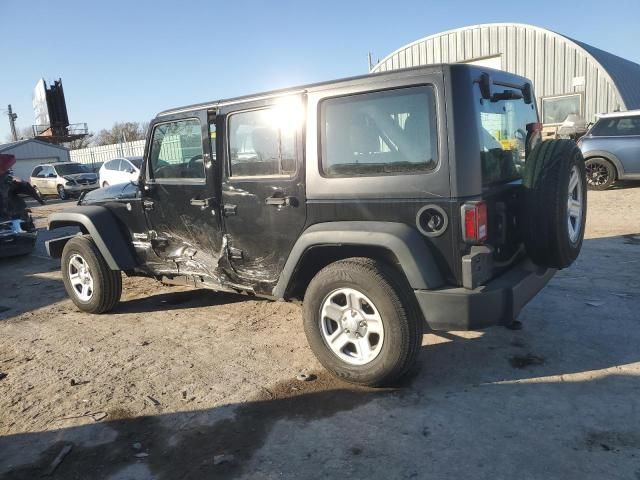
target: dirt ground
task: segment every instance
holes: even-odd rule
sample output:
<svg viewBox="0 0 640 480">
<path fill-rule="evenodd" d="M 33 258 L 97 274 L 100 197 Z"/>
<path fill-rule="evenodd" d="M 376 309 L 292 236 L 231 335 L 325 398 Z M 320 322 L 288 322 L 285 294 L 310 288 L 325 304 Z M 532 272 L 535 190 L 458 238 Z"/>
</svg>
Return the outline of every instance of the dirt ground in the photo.
<svg viewBox="0 0 640 480">
<path fill-rule="evenodd" d="M 147 279 L 124 279 L 123 303 L 110 315 L 94 316 L 78 312 L 65 294 L 57 262 L 45 256 L 43 240 L 63 232 L 41 229 L 37 251 L 29 257 L 0 260 L 0 479 L 31 479 L 43 476 L 65 479 L 302 478 L 419 478 L 530 479 L 568 478 L 640 480 L 640 188 L 623 187 L 604 192 L 589 192 L 588 234 L 579 260 L 560 274 L 522 312 L 523 331 L 494 328 L 481 332 L 454 332 L 425 335 L 417 367 L 404 385 L 388 390 L 357 389 L 327 376 L 309 350 L 302 330 L 300 306 L 241 296 L 164 286 Z M 65 205 L 53 202 L 33 209 L 39 226 L 45 227 L 47 214 Z M 314 381 L 300 382 L 295 377 L 302 371 L 318 376 Z"/>
</svg>

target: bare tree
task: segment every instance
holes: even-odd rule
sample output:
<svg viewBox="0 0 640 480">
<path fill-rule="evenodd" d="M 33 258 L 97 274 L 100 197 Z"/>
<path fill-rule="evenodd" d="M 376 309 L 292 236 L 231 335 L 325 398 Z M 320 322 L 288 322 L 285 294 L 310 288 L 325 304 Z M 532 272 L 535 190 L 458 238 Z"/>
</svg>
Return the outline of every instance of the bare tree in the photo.
<svg viewBox="0 0 640 480">
<path fill-rule="evenodd" d="M 17 134 L 18 140 L 29 139 L 27 138 L 32 138 L 34 137 L 32 129 L 32 127 L 20 127 L 22 128 L 17 128 Z M 6 142 L 9 143 L 14 141 L 13 136 L 9 133 L 8 133 L 5 138 Z"/>
<path fill-rule="evenodd" d="M 65 146 L 71 150 L 86 148 L 90 146 L 94 143 L 95 137 L 94 133 L 91 132 L 86 135 L 82 137 L 69 142 L 65 143 Z"/>
<path fill-rule="evenodd" d="M 126 142 L 144 139 L 146 134 L 146 130 L 147 124 L 139 122 L 117 122 L 109 129 L 103 129 L 96 135 L 94 144 L 99 145 L 107 145 L 117 143 Z"/>
</svg>

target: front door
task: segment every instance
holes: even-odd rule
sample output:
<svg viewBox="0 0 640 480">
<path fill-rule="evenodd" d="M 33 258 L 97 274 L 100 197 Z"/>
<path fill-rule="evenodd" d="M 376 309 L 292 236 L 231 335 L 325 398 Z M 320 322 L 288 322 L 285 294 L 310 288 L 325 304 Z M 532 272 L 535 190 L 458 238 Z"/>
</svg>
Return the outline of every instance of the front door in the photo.
<svg viewBox="0 0 640 480">
<path fill-rule="evenodd" d="M 146 151 L 145 174 L 142 191 L 142 200 L 150 230 L 149 240 L 156 255 L 166 263 L 160 269 L 169 269 L 172 273 L 184 275 L 200 274 L 217 278 L 216 272 L 220 255 L 222 237 L 218 201 L 216 197 L 218 190 L 215 185 L 214 164 L 212 160 L 210 138 L 215 138 L 215 124 L 209 127 L 205 111 L 179 116 L 174 116 L 153 124 L 152 136 Z"/>
<path fill-rule="evenodd" d="M 238 282 L 251 285 L 259 293 L 270 293 L 270 287 L 276 282 L 294 244 L 304 226 L 306 217 L 303 164 L 302 159 L 303 144 L 302 133 L 303 105 L 301 96 L 283 98 L 237 105 L 226 109 L 221 124 L 224 128 L 224 163 L 222 187 L 222 209 L 229 261 L 232 271 Z"/>
</svg>

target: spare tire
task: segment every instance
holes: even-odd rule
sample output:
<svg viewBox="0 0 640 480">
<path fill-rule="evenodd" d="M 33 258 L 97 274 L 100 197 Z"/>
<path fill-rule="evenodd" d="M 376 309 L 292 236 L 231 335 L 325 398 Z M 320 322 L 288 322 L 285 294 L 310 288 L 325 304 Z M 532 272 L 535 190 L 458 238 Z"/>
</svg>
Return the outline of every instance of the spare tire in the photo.
<svg viewBox="0 0 640 480">
<path fill-rule="evenodd" d="M 524 191 L 522 219 L 523 237 L 527 253 L 536 264 L 546 267 L 560 269 L 570 266 L 579 254 L 584 236 L 587 204 L 585 167 L 583 155 L 573 140 L 546 140 L 537 145 L 527 157 L 523 179 Z"/>
</svg>

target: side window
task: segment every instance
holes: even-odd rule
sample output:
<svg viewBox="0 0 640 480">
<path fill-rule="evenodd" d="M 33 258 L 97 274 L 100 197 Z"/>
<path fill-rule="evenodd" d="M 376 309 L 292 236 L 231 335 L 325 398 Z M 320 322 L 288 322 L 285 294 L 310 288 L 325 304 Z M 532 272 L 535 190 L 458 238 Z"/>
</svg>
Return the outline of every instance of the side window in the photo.
<svg viewBox="0 0 640 480">
<path fill-rule="evenodd" d="M 33 170 L 33 171 L 31 175 L 33 177 L 38 177 L 40 178 L 44 176 L 43 171 L 43 167 L 39 166 Z"/>
<path fill-rule="evenodd" d="M 230 177 L 265 176 L 291 176 L 295 173 L 297 156 L 296 145 L 296 126 L 294 121 L 289 127 L 281 120 L 279 110 L 275 107 L 230 114 L 228 124 L 230 171 Z"/>
<path fill-rule="evenodd" d="M 150 156 L 150 174 L 153 179 L 205 179 L 203 157 L 201 127 L 198 119 L 186 119 L 156 125 L 153 132 Z"/>
<path fill-rule="evenodd" d="M 615 118 L 606 118 L 601 120 L 593 127 L 592 134 L 596 136 L 625 136 L 640 135 L 640 117 L 617 117 Z"/>
<path fill-rule="evenodd" d="M 433 87 L 424 86 L 353 95 L 324 100 L 321 104 L 321 139 L 322 151 L 321 166 L 323 174 L 330 177 L 385 175 L 426 172 L 436 168 L 438 156 L 435 97 Z"/>
</svg>

